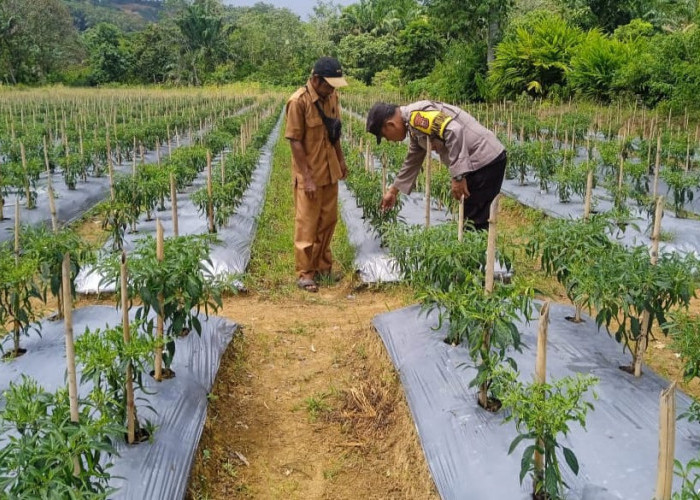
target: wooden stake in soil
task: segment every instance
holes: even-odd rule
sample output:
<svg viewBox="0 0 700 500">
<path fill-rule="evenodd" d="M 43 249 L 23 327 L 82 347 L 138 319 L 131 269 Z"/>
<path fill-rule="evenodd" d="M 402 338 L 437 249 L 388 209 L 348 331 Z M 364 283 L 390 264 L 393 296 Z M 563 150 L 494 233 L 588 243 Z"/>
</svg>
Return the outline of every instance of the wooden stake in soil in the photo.
<svg viewBox="0 0 700 500">
<path fill-rule="evenodd" d="M 162 378 L 163 350 L 161 344 L 163 339 L 164 327 L 164 319 L 163 315 L 164 303 L 164 298 L 162 292 L 158 294 L 158 300 L 159 310 L 157 315 L 156 336 L 156 343 L 154 369 L 154 376 L 155 380 L 160 382 Z M 163 228 L 160 219 L 156 220 L 156 256 L 159 266 L 162 266 L 164 258 L 164 243 Z"/>
<path fill-rule="evenodd" d="M 109 129 L 107 129 L 106 134 L 106 147 L 107 153 L 108 171 L 110 187 L 110 197 L 111 201 L 115 200 L 114 178 L 113 171 L 113 165 L 111 155 L 111 149 L 110 142 Z"/>
<path fill-rule="evenodd" d="M 62 288 L 61 292 L 63 297 L 63 312 L 65 331 L 65 340 L 67 372 L 71 421 L 77 423 L 79 419 L 78 404 L 77 379 L 76 373 L 75 356 L 73 332 L 72 311 L 73 307 L 72 303 L 71 282 L 71 264 L 70 253 L 67 252 L 64 256 L 62 264 Z"/>
<path fill-rule="evenodd" d="M 220 165 L 221 173 L 221 182 L 222 186 L 226 183 L 225 170 L 225 154 L 226 154 L 224 150 L 222 150 L 221 153 Z"/>
<path fill-rule="evenodd" d="M 383 196 L 386 193 L 387 189 L 387 159 L 385 154 L 383 154 L 381 158 L 381 186 Z"/>
<path fill-rule="evenodd" d="M 430 136 L 426 136 L 426 149 L 425 172 L 425 227 L 430 228 L 431 195 L 431 148 L 432 144 L 431 143 Z"/>
<path fill-rule="evenodd" d="M 459 201 L 458 218 L 458 241 L 461 242 L 463 241 L 464 227 L 464 196 L 462 196 Z"/>
<path fill-rule="evenodd" d="M 650 324 L 650 317 L 649 312 L 645 310 L 642 314 L 641 323 L 641 331 L 640 336 L 635 347 L 634 360 L 634 376 L 639 378 L 642 374 L 642 367 L 644 354 L 647 347 Z M 654 224 L 652 234 L 652 245 L 650 257 L 650 261 L 652 265 L 656 265 L 658 261 L 658 257 L 660 241 L 661 220 L 663 216 L 664 204 L 664 199 L 660 195 L 656 200 L 656 208 L 654 218 Z"/>
<path fill-rule="evenodd" d="M 497 230 L 497 218 L 500 200 L 500 193 L 493 201 L 490 208 L 489 225 L 487 248 L 486 264 L 485 289 L 488 294 L 492 293 L 494 284 L 494 273 Z"/>
<path fill-rule="evenodd" d="M 177 192 L 175 178 L 174 173 L 170 172 L 170 182 L 171 204 L 173 227 L 173 233 L 175 237 L 179 236 L 179 222 L 178 217 L 177 196 Z"/>
<path fill-rule="evenodd" d="M 500 194 L 492 202 L 490 209 L 486 262 L 485 289 L 485 294 L 492 294 L 494 285 L 494 272 L 497 230 L 497 217 L 500 199 Z M 488 382 L 484 382 L 480 387 L 478 398 L 480 406 L 485 409 L 489 409 L 488 400 Z M 490 332 L 485 333 L 483 342 L 485 351 L 490 351 Z"/>
<path fill-rule="evenodd" d="M 584 215 L 584 220 L 589 220 L 591 208 L 592 200 L 592 194 L 594 174 L 592 167 L 588 172 L 587 177 L 586 192 L 585 196 Z"/>
<path fill-rule="evenodd" d="M 540 313 L 537 347 L 535 378 L 536 382 L 540 384 L 546 383 L 546 370 L 547 340 L 550 302 L 548 301 L 543 304 Z M 535 475 L 542 477 L 544 469 L 544 455 L 535 450 Z M 538 445 L 539 449 L 544 449 L 544 444 L 539 440 Z"/>
<path fill-rule="evenodd" d="M 52 184 L 52 178 L 50 170 L 50 166 L 48 158 L 46 136 L 43 137 L 44 151 L 44 156 L 45 164 L 47 175 L 47 190 L 49 201 L 49 205 L 51 217 L 52 229 L 54 233 L 58 230 L 57 214 L 55 200 L 55 196 Z"/>
<path fill-rule="evenodd" d="M 660 398 L 659 435 L 659 452 L 657 482 L 655 500 L 670 500 L 672 492 L 675 449 L 676 413 L 676 399 L 675 394 L 676 382 L 674 381 L 668 388 L 662 391 Z"/>
<path fill-rule="evenodd" d="M 207 193 L 208 197 L 207 206 L 207 211 L 209 230 L 210 233 L 215 233 L 216 229 L 214 224 L 213 201 L 212 171 L 211 158 L 211 152 L 207 150 Z"/>
<path fill-rule="evenodd" d="M 656 152 L 654 172 L 654 176 L 652 190 L 652 197 L 656 198 L 658 190 L 658 185 L 660 165 L 661 147 L 661 134 L 659 133 L 657 137 L 657 147 Z"/>
<path fill-rule="evenodd" d="M 128 278 L 127 273 L 128 273 L 126 256 L 126 252 L 122 250 L 122 254 L 120 270 L 121 290 L 122 325 L 124 342 L 128 344 L 130 340 L 129 307 L 128 290 L 127 284 Z M 135 441 L 136 415 L 133 384 L 133 368 L 130 362 L 126 370 L 126 377 L 125 384 L 127 400 L 127 442 L 132 445 Z"/>
</svg>

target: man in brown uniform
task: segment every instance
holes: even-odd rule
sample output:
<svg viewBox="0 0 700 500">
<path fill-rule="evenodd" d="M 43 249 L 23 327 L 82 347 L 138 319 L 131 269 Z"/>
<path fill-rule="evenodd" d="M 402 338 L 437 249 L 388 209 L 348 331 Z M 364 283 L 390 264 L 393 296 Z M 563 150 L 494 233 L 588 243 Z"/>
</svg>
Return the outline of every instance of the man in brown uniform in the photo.
<svg viewBox="0 0 700 500">
<path fill-rule="evenodd" d="M 288 99 L 286 109 L 286 127 L 285 136 L 291 143 L 295 208 L 294 250 L 299 287 L 310 292 L 318 292 L 317 276 L 330 275 L 332 264 L 330 245 L 337 219 L 338 180 L 345 177 L 347 170 L 339 139 L 340 108 L 335 88 L 347 85 L 338 60 L 328 57 L 322 57 L 315 64 L 310 79 Z"/>
<path fill-rule="evenodd" d="M 409 194 L 413 188 L 426 154 L 428 136 L 431 141 L 431 149 L 439 155 L 442 163 L 448 166 L 452 178 L 451 185 L 452 195 L 459 200 L 464 196 L 464 216 L 479 230 L 487 229 L 490 205 L 500 191 L 504 176 L 507 158 L 504 147 L 492 132 L 484 127 L 465 111 L 455 106 L 435 101 L 424 100 L 403 106 L 378 102 L 369 110 L 366 126 L 367 130 L 376 136 L 378 144 L 382 137 L 392 141 L 402 142 L 408 133 L 410 137 L 409 150 L 403 164 L 394 181 L 383 198 L 381 206 L 385 209 L 393 207 L 399 192 Z"/>
</svg>

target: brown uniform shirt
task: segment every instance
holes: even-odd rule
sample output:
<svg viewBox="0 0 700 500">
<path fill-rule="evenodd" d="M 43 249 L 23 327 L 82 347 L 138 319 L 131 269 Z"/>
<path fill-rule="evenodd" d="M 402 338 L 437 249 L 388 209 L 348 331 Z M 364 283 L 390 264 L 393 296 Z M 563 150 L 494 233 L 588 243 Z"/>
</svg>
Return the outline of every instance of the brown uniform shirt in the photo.
<svg viewBox="0 0 700 500">
<path fill-rule="evenodd" d="M 424 100 L 400 107 L 402 117 L 407 126 L 409 138 L 409 150 L 403 164 L 392 185 L 405 194 L 409 194 L 413 188 L 425 157 L 428 134 L 412 125 L 411 120 L 413 112 L 440 112 L 450 118 L 446 125 L 436 133 L 431 134 L 431 148 L 439 155 L 441 162 L 449 168 L 452 177 L 477 170 L 489 164 L 504 151 L 504 147 L 497 138 L 494 133 L 484 127 L 472 116 L 460 108 L 440 102 Z"/>
<path fill-rule="evenodd" d="M 288 99 L 286 107 L 286 123 L 285 138 L 292 140 L 297 140 L 302 143 L 312 177 L 316 185 L 320 187 L 337 182 L 342 175 L 340 165 L 335 148 L 330 142 L 327 131 L 319 112 L 314 103 L 318 101 L 327 117 L 340 118 L 340 108 L 337 93 L 333 92 L 325 99 L 320 99 L 309 80 L 305 86 L 300 88 Z M 303 184 L 303 177 L 292 156 L 292 163 L 295 180 L 297 184 Z"/>
</svg>

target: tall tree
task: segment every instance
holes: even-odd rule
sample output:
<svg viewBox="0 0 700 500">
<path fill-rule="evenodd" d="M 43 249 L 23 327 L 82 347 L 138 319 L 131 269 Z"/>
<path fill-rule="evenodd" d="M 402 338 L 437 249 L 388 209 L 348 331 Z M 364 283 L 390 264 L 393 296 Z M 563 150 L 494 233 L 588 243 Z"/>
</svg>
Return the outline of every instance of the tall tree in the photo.
<svg viewBox="0 0 700 500">
<path fill-rule="evenodd" d="M 304 24 L 299 17 L 287 9 L 267 8 L 252 8 L 238 18 L 229 39 L 236 75 L 241 78 L 253 78 L 271 83 L 292 85 L 302 83 L 310 72 L 314 60 L 324 53 L 314 53 L 315 47 Z"/>
<path fill-rule="evenodd" d="M 94 84 L 100 84 L 111 82 L 125 81 L 129 74 L 132 61 L 132 57 L 124 35 L 119 28 L 114 25 L 106 23 L 101 23 L 86 31 L 83 36 L 90 55 L 90 66 L 91 70 L 90 81 Z"/>
<path fill-rule="evenodd" d="M 78 61 L 82 55 L 77 32 L 73 27 L 69 11 L 60 0 L 0 0 L 0 78 L 12 84 L 41 82 L 52 72 Z"/>
<path fill-rule="evenodd" d="M 132 40 L 134 63 L 132 68 L 134 79 L 144 83 L 162 83 L 170 79 L 177 79 L 177 71 L 179 56 L 178 50 L 179 36 L 179 31 L 177 27 L 169 23 L 150 24 L 145 30 L 136 34 Z"/>
<path fill-rule="evenodd" d="M 217 63 L 222 59 L 225 49 L 224 45 L 226 34 L 223 18 L 222 6 L 219 0 L 196 0 L 191 4 L 187 5 L 180 13 L 175 21 L 181 32 L 183 39 L 182 49 L 192 72 L 192 83 L 198 86 L 201 82 L 199 73 L 201 69 L 205 71 L 212 71 Z"/>
<path fill-rule="evenodd" d="M 494 59 L 496 46 L 500 38 L 509 11 L 513 5 L 514 0 L 481 0 L 470 2 L 459 2 L 452 0 L 424 0 L 431 18 L 436 22 L 437 26 L 445 35 L 447 39 L 454 39 L 473 42 L 485 41 L 487 46 L 487 60 L 490 64 Z"/>
</svg>

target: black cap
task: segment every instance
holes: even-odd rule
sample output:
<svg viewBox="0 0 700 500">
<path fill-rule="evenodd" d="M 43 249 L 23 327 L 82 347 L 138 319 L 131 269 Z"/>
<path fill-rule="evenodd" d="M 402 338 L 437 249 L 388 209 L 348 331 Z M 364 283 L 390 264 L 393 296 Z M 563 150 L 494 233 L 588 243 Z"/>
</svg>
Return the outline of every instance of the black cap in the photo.
<svg viewBox="0 0 700 500">
<path fill-rule="evenodd" d="M 313 69 L 313 74 L 322 77 L 333 87 L 340 87 L 349 85 L 343 77 L 343 74 L 341 66 L 337 59 L 330 57 L 321 57 L 315 62 Z"/>
<path fill-rule="evenodd" d="M 381 130 L 386 120 L 393 116 L 397 107 L 396 105 L 382 102 L 376 102 L 368 112 L 366 124 L 366 131 L 367 131 L 375 135 L 377 139 L 377 144 L 380 144 L 382 136 Z"/>
</svg>

